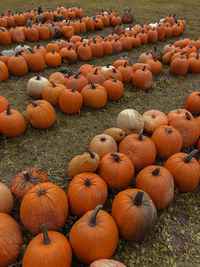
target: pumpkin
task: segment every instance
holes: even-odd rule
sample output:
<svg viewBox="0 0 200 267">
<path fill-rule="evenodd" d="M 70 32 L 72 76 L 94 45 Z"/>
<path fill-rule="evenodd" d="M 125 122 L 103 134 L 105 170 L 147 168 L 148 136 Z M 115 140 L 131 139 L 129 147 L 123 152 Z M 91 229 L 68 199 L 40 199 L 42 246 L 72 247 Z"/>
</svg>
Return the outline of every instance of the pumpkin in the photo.
<svg viewBox="0 0 200 267">
<path fill-rule="evenodd" d="M 9 74 L 7 65 L 2 61 L 0 59 L 0 82 L 6 80 L 8 78 Z"/>
<path fill-rule="evenodd" d="M 125 136 L 125 133 L 122 129 L 113 127 L 114 128 L 109 128 L 104 131 L 103 134 L 105 134 L 109 135 L 114 138 L 114 139 L 117 143 L 121 141 Z"/>
<path fill-rule="evenodd" d="M 86 44 L 88 43 L 83 43 L 85 44 L 80 45 L 77 50 L 77 54 L 80 60 L 84 61 L 88 61 L 88 60 L 92 59 L 92 51 L 89 45 Z"/>
<path fill-rule="evenodd" d="M 174 182 L 173 178 L 171 174 L 166 168 L 159 166 L 153 165 L 149 165 L 143 169 L 139 172 L 136 178 L 135 184 L 136 188 L 140 189 L 146 192 L 151 198 L 157 210 L 159 210 L 163 209 L 169 205 L 173 199 L 174 195 Z"/>
<path fill-rule="evenodd" d="M 152 73 L 153 74 L 159 73 L 162 69 L 162 63 L 156 58 L 148 60 L 147 59 L 146 64 L 148 64 L 150 66 L 150 70 Z"/>
<path fill-rule="evenodd" d="M 154 163 L 156 156 L 156 147 L 152 140 L 151 139 L 147 137 L 142 135 L 143 131 L 143 130 L 138 134 L 130 134 L 127 136 L 120 142 L 119 147 L 119 152 L 127 155 L 131 160 L 136 171 L 139 171 L 149 165 L 151 165 Z"/>
<path fill-rule="evenodd" d="M 91 152 L 97 153 L 100 157 L 101 158 L 106 154 L 110 152 L 117 152 L 117 144 L 115 140 L 110 135 L 104 134 L 99 134 L 95 136 L 94 136 L 90 143 L 89 147 Z"/>
<path fill-rule="evenodd" d="M 111 74 L 111 78 L 113 79 L 106 80 L 103 84 L 103 87 L 106 88 L 108 99 L 108 100 L 113 101 L 119 100 L 123 94 L 124 90 L 124 87 L 122 82 L 118 80 L 113 76 Z"/>
<path fill-rule="evenodd" d="M 198 186 L 200 178 L 200 165 L 197 160 L 193 158 L 196 153 L 198 153 L 198 150 L 193 150 L 190 154 L 184 153 L 176 153 L 167 159 L 164 166 L 170 171 L 173 177 L 175 185 L 177 186 L 181 193 L 182 192 L 189 192 L 193 190 Z"/>
<path fill-rule="evenodd" d="M 189 111 L 194 115 L 200 115 L 200 92 L 198 91 L 194 92 L 193 92 L 189 94 L 186 100 L 185 104 L 185 108 Z"/>
<path fill-rule="evenodd" d="M 69 177 L 73 177 L 79 173 L 86 172 L 95 172 L 99 165 L 100 159 L 99 160 L 99 155 L 96 153 L 91 152 L 88 148 L 87 150 L 88 151 L 80 155 L 78 155 L 72 158 L 72 159 L 68 164 L 68 169 L 67 169 Z"/>
<path fill-rule="evenodd" d="M 118 261 L 110 259 L 99 259 L 101 260 L 97 260 L 91 263 L 89 267 L 125 267 L 127 266 L 122 263 Z"/>
<path fill-rule="evenodd" d="M 50 103 L 45 100 L 39 100 L 35 101 L 31 101 L 31 102 L 27 107 L 25 113 L 26 117 L 28 120 L 35 128 L 44 129 L 51 127 L 55 122 L 56 118 L 56 113 L 53 107 Z"/>
<path fill-rule="evenodd" d="M 0 237 L 1 235 L 0 242 L 0 261 L 1 267 L 6 267 L 8 266 L 16 260 L 19 254 L 20 250 L 21 247 L 23 243 L 23 239 L 22 234 L 20 228 L 18 224 L 12 217 L 5 213 L 0 213 Z"/>
<path fill-rule="evenodd" d="M 0 97 L 0 113 L 6 110 L 9 103 L 7 99 L 5 97 L 1 96 Z"/>
<path fill-rule="evenodd" d="M 90 84 L 86 85 L 81 91 L 81 95 L 83 96 L 84 105 L 87 107 L 92 108 L 97 108 L 95 109 L 102 108 L 106 105 L 107 101 L 107 92 L 105 88 L 102 85 L 98 84 L 94 84 L 92 80 L 90 80 Z"/>
<path fill-rule="evenodd" d="M 101 43 L 96 41 L 95 36 L 93 39 L 93 42 L 90 43 L 90 47 L 92 51 L 92 56 L 95 57 L 102 57 L 103 55 L 103 47 Z"/>
<path fill-rule="evenodd" d="M 66 86 L 62 84 L 58 84 L 51 83 L 47 84 L 43 89 L 42 92 L 42 98 L 47 101 L 51 104 L 55 104 L 55 105 L 59 103 L 59 97 L 62 91 L 66 89 Z"/>
<path fill-rule="evenodd" d="M 30 48 L 30 53 L 28 53 L 26 59 L 28 66 L 30 70 L 39 72 L 40 71 L 44 70 L 46 65 L 45 64 L 44 56 L 39 52 L 36 52 L 31 49 Z"/>
<path fill-rule="evenodd" d="M 133 22 L 133 18 L 134 18 L 133 14 L 131 13 L 131 9 L 127 10 L 129 11 L 125 11 L 122 17 L 122 19 L 123 23 L 128 24 Z"/>
<path fill-rule="evenodd" d="M 133 178 L 134 174 L 134 167 L 131 160 L 130 161 L 129 157 L 124 154 L 120 153 L 109 153 L 105 155 L 101 159 L 98 170 L 98 174 L 102 177 L 109 187 L 115 189 L 120 189 L 125 188 L 129 186 Z"/>
<path fill-rule="evenodd" d="M 21 43 L 15 47 L 14 51 L 17 52 L 25 52 L 29 53 L 30 51 L 28 50 L 32 48 L 31 47 L 27 45 L 23 44 L 25 43 Z"/>
<path fill-rule="evenodd" d="M 79 93 L 87 84 L 88 86 L 88 82 L 87 78 L 80 74 L 83 72 L 78 72 L 78 73 L 69 77 L 65 83 L 66 87 L 70 89 L 72 89 L 74 84 L 75 84 L 75 91 L 76 89 Z"/>
<path fill-rule="evenodd" d="M 162 125 L 157 128 L 156 128 L 151 137 L 151 139 L 154 143 L 156 147 L 157 155 L 157 157 L 161 159 L 165 159 L 176 153 L 180 152 L 182 147 L 183 141 L 182 137 L 178 130 L 177 131 L 174 127 L 166 125 Z"/>
<path fill-rule="evenodd" d="M 200 67 L 199 54 L 200 50 L 198 51 L 196 51 L 198 52 L 194 54 L 195 56 L 190 58 L 190 57 L 192 54 L 192 52 L 189 56 L 189 60 L 188 58 L 189 66 L 189 72 L 198 73 L 200 72 Z"/>
<path fill-rule="evenodd" d="M 144 125 L 144 129 L 147 133 L 152 134 L 155 130 L 157 128 L 162 125 L 168 125 L 168 119 L 166 115 L 162 112 L 158 110 L 151 110 L 144 112 L 142 116 L 143 117 Z"/>
<path fill-rule="evenodd" d="M 8 65 L 8 69 L 10 73 L 16 76 L 21 76 L 25 75 L 28 71 L 28 66 L 24 57 L 20 54 L 22 52 L 16 53 L 16 54 L 10 57 L 9 56 L 7 67 Z"/>
<path fill-rule="evenodd" d="M 152 59 L 153 59 L 153 57 L 151 53 L 147 52 L 146 53 L 142 53 L 139 57 L 138 59 L 138 63 L 146 63 L 147 60 Z"/>
<path fill-rule="evenodd" d="M 24 196 L 31 188 L 39 183 L 47 182 L 48 180 L 48 178 L 46 174 L 43 170 L 36 168 L 29 168 L 25 171 L 22 171 L 22 172 L 15 176 L 10 185 L 11 190 L 14 195 L 15 195 L 16 199 L 20 200 L 21 201 Z"/>
<path fill-rule="evenodd" d="M 94 261 L 98 259 L 105 258 L 110 258 L 114 253 L 118 243 L 118 231 L 117 226 L 114 220 L 111 215 L 104 211 L 99 209 L 103 208 L 99 204 L 95 209 L 87 212 L 77 221 L 73 225 L 70 231 L 69 236 L 69 240 L 73 251 L 77 259 L 87 264 L 89 264 Z"/>
<path fill-rule="evenodd" d="M 105 81 L 105 77 L 100 70 L 99 72 L 97 67 L 94 72 L 91 72 L 87 74 L 87 79 L 92 81 L 92 82 L 96 84 L 100 84 L 102 85 Z"/>
<path fill-rule="evenodd" d="M 123 66 L 120 66 L 116 69 L 121 72 L 122 76 L 122 81 L 128 83 L 130 83 L 132 79 L 133 75 L 133 71 L 132 67 L 127 65 L 127 62 L 125 62 Z"/>
<path fill-rule="evenodd" d="M 148 40 L 150 43 L 154 43 L 155 44 L 158 40 L 158 32 L 154 29 L 156 28 L 153 28 L 147 32 Z"/>
<path fill-rule="evenodd" d="M 47 231 L 46 225 L 42 225 L 42 233 L 41 233 L 34 237 L 28 245 L 24 254 L 23 258 L 22 267 L 41 267 L 41 262 L 43 267 L 55 266 L 60 267 L 70 267 L 72 260 L 72 250 L 70 245 L 66 237 L 60 233 L 55 231 Z"/>
<path fill-rule="evenodd" d="M 58 186 L 49 182 L 41 183 L 33 187 L 26 193 L 22 200 L 20 208 L 20 218 L 22 223 L 27 230 L 34 235 L 39 233 L 41 230 L 41 225 L 46 224 L 48 230 L 57 230 L 61 228 L 64 224 L 67 218 L 68 214 L 68 199 L 64 191 Z"/>
<path fill-rule="evenodd" d="M 113 69 L 108 70 L 105 75 L 106 80 L 109 79 L 113 78 L 112 77 L 112 76 L 116 78 L 116 80 L 122 81 L 123 78 L 121 72 L 120 71 L 115 69 L 116 68 L 111 68 Z"/>
<path fill-rule="evenodd" d="M 144 122 L 142 117 L 136 110 L 132 109 L 125 109 L 120 112 L 117 117 L 117 127 L 120 128 L 125 131 L 126 134 L 133 133 L 139 133 L 140 131 L 144 126 Z"/>
<path fill-rule="evenodd" d="M 12 194 L 10 190 L 5 184 L 1 183 L 0 184 L 0 212 L 10 214 L 12 211 L 14 203 Z"/>
<path fill-rule="evenodd" d="M 172 121 L 178 118 L 183 118 L 185 117 L 185 113 L 188 112 L 191 117 L 193 117 L 191 113 L 185 109 L 176 109 L 178 110 L 173 110 L 168 113 L 167 118 L 168 116 L 168 121 L 169 125 L 170 125 Z"/>
<path fill-rule="evenodd" d="M 174 120 L 169 124 L 179 131 L 183 139 L 183 148 L 188 148 L 192 146 L 196 143 L 198 139 L 200 134 L 199 130 L 199 126 L 197 120 L 192 117 L 188 112 L 185 112 L 185 116 L 181 118 L 181 117 Z"/>
<path fill-rule="evenodd" d="M 6 136 L 12 137 L 17 136 L 18 136 L 24 133 L 26 129 L 26 123 L 24 117 L 17 111 L 11 108 L 10 104 L 7 105 L 7 110 L 4 111 L 0 113 L 0 133 Z"/>
<path fill-rule="evenodd" d="M 181 55 L 181 57 L 178 57 L 173 60 L 170 65 L 170 72 L 176 75 L 184 75 L 188 72 L 189 66 L 188 60 L 185 57 L 184 59 L 184 55 Z"/>
<path fill-rule="evenodd" d="M 140 88 L 144 89 L 145 90 L 150 88 L 152 84 L 153 80 L 153 76 L 151 71 L 145 68 L 147 67 L 145 66 L 144 65 L 143 69 L 139 69 L 134 72 L 132 78 L 132 84 L 137 87 Z"/>
<path fill-rule="evenodd" d="M 36 76 L 29 79 L 26 86 L 27 88 L 28 93 L 33 97 L 38 98 L 42 97 L 42 91 L 45 86 L 49 84 L 48 78 L 47 80 L 46 78 L 39 75 Z"/>
<path fill-rule="evenodd" d="M 104 66 L 101 68 L 101 72 L 105 75 L 106 75 L 107 71 L 112 70 L 113 70 L 114 67 L 109 63 L 109 64 L 106 65 L 108 66 Z"/>
<path fill-rule="evenodd" d="M 115 220 L 118 226 L 119 231 L 121 236 L 127 240 L 137 241 L 143 239 L 152 229 L 156 220 L 157 216 L 157 212 L 152 200 L 149 195 L 145 192 L 138 189 L 126 189 L 117 194 L 113 202 L 111 212 L 112 216 Z"/>
<path fill-rule="evenodd" d="M 98 205 L 102 205 L 106 202 L 107 196 L 107 186 L 103 179 L 98 175 L 94 173 L 86 172 L 82 172 L 73 177 L 72 181 L 70 183 L 68 188 L 67 195 L 68 196 L 70 209 L 73 215 L 80 217 L 83 215 L 88 211 L 93 209 Z"/>
<path fill-rule="evenodd" d="M 54 51 L 53 49 L 52 52 L 48 52 L 45 56 L 45 60 L 46 64 L 52 67 L 56 67 L 60 65 L 61 63 L 61 57 L 59 53 Z"/>
<path fill-rule="evenodd" d="M 61 72 L 57 71 L 59 72 L 56 72 L 52 73 L 49 77 L 49 81 L 50 83 L 61 84 L 65 84 L 66 80 L 66 75 Z"/>
</svg>

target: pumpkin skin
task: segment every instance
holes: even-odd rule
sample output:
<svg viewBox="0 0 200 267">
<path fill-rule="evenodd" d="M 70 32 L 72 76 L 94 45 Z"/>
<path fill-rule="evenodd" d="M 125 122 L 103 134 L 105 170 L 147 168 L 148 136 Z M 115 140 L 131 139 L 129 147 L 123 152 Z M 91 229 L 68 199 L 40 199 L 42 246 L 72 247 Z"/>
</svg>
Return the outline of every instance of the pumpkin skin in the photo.
<svg viewBox="0 0 200 267">
<path fill-rule="evenodd" d="M 117 117 L 117 127 L 120 128 L 125 131 L 126 134 L 135 133 L 139 133 L 144 126 L 144 122 L 142 117 L 136 110 L 132 109 L 125 109 L 120 112 Z"/>
<path fill-rule="evenodd" d="M 0 212 L 9 214 L 12 212 L 13 207 L 14 203 L 12 194 L 10 190 L 5 184 L 1 183 L 0 184 Z"/>
<path fill-rule="evenodd" d="M 142 116 L 144 121 L 144 129 L 147 133 L 152 134 L 156 128 L 162 125 L 168 125 L 168 119 L 166 115 L 162 112 L 158 110 L 151 110 L 144 112 Z"/>
<path fill-rule="evenodd" d="M 20 173 L 16 176 L 15 176 L 10 185 L 11 190 L 14 195 L 15 195 L 16 199 L 20 200 L 21 201 L 24 196 L 31 188 L 39 183 L 47 182 L 48 181 L 48 177 L 46 176 L 45 172 L 40 169 L 36 168 L 28 168 L 27 170 Z"/>
<path fill-rule="evenodd" d="M 22 223 L 28 231 L 32 233 L 33 235 L 38 234 L 41 230 L 41 225 L 46 224 L 48 230 L 57 230 L 61 228 L 64 224 L 67 218 L 68 214 L 68 200 L 66 195 L 64 191 L 59 187 L 52 183 L 49 182 L 45 183 L 41 183 L 35 186 L 26 193 L 22 200 L 20 208 L 20 218 Z"/>
<path fill-rule="evenodd" d="M 110 188 L 116 189 L 120 189 L 125 188 L 129 186 L 133 178 L 134 174 L 134 167 L 131 160 L 130 161 L 129 157 L 124 154 L 120 153 L 109 153 L 105 155 L 104 155 L 100 162 L 99 168 L 98 169 L 98 173 L 104 180 Z"/>
<path fill-rule="evenodd" d="M 137 241 L 143 239 L 147 233 L 151 231 L 153 227 L 157 217 L 157 212 L 152 200 L 148 194 L 138 189 L 126 189 L 117 194 L 113 201 L 111 213 L 117 224 L 121 236 L 127 240 Z"/>
<path fill-rule="evenodd" d="M 199 151 L 197 150 L 193 150 L 190 154 L 184 153 L 176 153 L 170 157 L 168 159 L 165 163 L 164 167 L 168 169 L 171 173 L 173 177 L 175 185 L 177 186 L 181 193 L 182 192 L 189 192 L 196 188 L 198 185 L 200 178 L 200 166 L 197 160 L 192 157 Z"/>
<path fill-rule="evenodd" d="M 9 74 L 7 66 L 4 62 L 0 60 L 0 82 L 6 80 L 8 78 Z"/>
<path fill-rule="evenodd" d="M 149 165 L 151 165 L 154 163 L 156 156 L 156 147 L 152 140 L 151 139 L 147 137 L 142 135 L 142 131 L 141 130 L 140 134 L 131 134 L 127 136 L 120 142 L 119 147 L 119 152 L 122 153 L 126 154 L 131 160 L 136 171 L 139 171 Z"/>
<path fill-rule="evenodd" d="M 45 267 L 55 266 L 60 267 L 69 267 L 71 266 L 72 258 L 72 250 L 70 245 L 66 237 L 60 233 L 55 231 L 49 231 L 47 232 L 46 226 L 43 225 L 43 233 L 41 233 L 34 237 L 28 245 L 27 247 L 23 258 L 22 267 L 40 267 L 42 262 L 42 266 Z"/>
<path fill-rule="evenodd" d="M 139 172 L 136 178 L 135 184 L 137 188 L 142 190 L 146 192 L 151 198 L 157 210 L 159 210 L 163 209 L 169 205 L 173 199 L 174 195 L 174 182 L 173 178 L 171 174 L 166 168 L 159 166 L 154 165 L 150 165 L 145 168 Z"/>
<path fill-rule="evenodd" d="M 69 236 L 69 240 L 73 251 L 76 257 L 81 261 L 87 264 L 89 264 L 94 261 L 98 259 L 106 258 L 110 258 L 113 254 L 117 246 L 119 237 L 117 226 L 114 220 L 111 215 L 104 211 L 99 209 L 103 206 L 98 205 L 95 209 L 87 212 L 73 225 L 70 231 Z"/>
<path fill-rule="evenodd" d="M 104 134 L 100 134 L 93 137 L 93 138 L 90 143 L 89 147 L 90 151 L 97 153 L 100 157 L 101 158 L 106 154 L 110 152 L 117 152 L 117 144 L 114 139 L 110 135 Z"/>
<path fill-rule="evenodd" d="M 1 96 L 0 97 L 0 113 L 6 110 L 9 103 L 7 99 L 5 97 Z"/>
<path fill-rule="evenodd" d="M 31 101 L 31 102 L 27 107 L 25 113 L 26 117 L 28 120 L 35 128 L 44 129 L 51 127 L 55 122 L 56 118 L 56 113 L 52 105 L 45 100 L 38 100 L 36 101 Z"/>
<path fill-rule="evenodd" d="M 73 177 L 79 173 L 86 172 L 95 172 L 99 165 L 100 159 L 99 155 L 96 153 L 91 152 L 88 148 L 88 152 L 83 153 L 82 155 L 78 155 L 72 158 L 68 165 L 68 175 L 71 177 Z"/>
<path fill-rule="evenodd" d="M 124 90 L 124 87 L 122 82 L 118 80 L 113 76 L 110 77 L 112 77 L 112 81 L 111 79 L 107 80 L 103 83 L 103 87 L 106 88 L 108 99 L 110 101 L 115 101 L 120 99 L 123 94 Z"/>
<path fill-rule="evenodd" d="M 154 132 L 151 137 L 151 139 L 154 143 L 155 144 L 157 153 L 157 157 L 161 159 L 166 159 L 175 153 L 176 153 L 180 152 L 182 147 L 183 141 L 182 137 L 178 130 L 171 126 L 163 125 L 164 126 L 159 126 Z"/>
<path fill-rule="evenodd" d="M 101 260 L 97 260 L 92 263 L 91 263 L 89 267 L 125 267 L 127 266 L 122 263 L 118 261 L 110 259 L 99 259 Z"/>
<path fill-rule="evenodd" d="M 73 177 L 72 181 L 70 183 L 68 188 L 67 195 L 68 196 L 70 209 L 73 215 L 80 217 L 88 211 L 93 209 L 98 205 L 104 205 L 107 198 L 107 186 L 103 179 L 98 175 L 94 173 L 86 172 L 82 172 L 84 173 L 80 173 Z"/>
<path fill-rule="evenodd" d="M 28 80 L 27 85 L 26 85 L 28 93 L 33 97 L 37 98 L 41 98 L 42 96 L 42 91 L 45 86 L 49 84 L 48 78 L 47 80 L 45 77 L 41 77 L 39 74 L 38 76 L 32 77 L 32 78 Z"/>
<path fill-rule="evenodd" d="M 105 134 L 109 135 L 114 138 L 114 139 L 117 143 L 121 141 L 125 136 L 125 132 L 121 129 L 119 128 L 115 128 L 115 127 L 113 128 L 109 128 L 104 131 L 103 134 Z"/>
<path fill-rule="evenodd" d="M 187 111 L 192 118 L 192 114 L 188 111 L 185 109 L 176 109 L 178 110 L 173 110 L 169 112 L 167 116 L 168 118 L 169 125 L 171 125 L 171 122 L 176 119 L 179 118 L 184 118 L 185 116 L 185 111 L 186 113 Z"/>
<path fill-rule="evenodd" d="M 0 261 L 1 267 L 6 267 L 14 261 L 16 260 L 20 251 L 20 247 L 21 247 L 23 243 L 23 239 L 21 231 L 19 226 L 17 222 L 10 216 L 5 213 L 0 213 L 0 237 L 1 235 L 0 242 Z"/>
<path fill-rule="evenodd" d="M 197 92 L 193 92 L 190 94 L 188 96 L 185 103 L 185 108 L 189 111 L 194 115 L 200 115 L 200 92 L 196 91 Z"/>
<path fill-rule="evenodd" d="M 6 136 L 11 137 L 19 136 L 23 134 L 25 132 L 26 128 L 26 123 L 24 117 L 18 111 L 11 109 L 10 108 L 10 104 L 7 105 L 7 110 L 4 111 L 0 113 L 0 133 Z"/>
</svg>

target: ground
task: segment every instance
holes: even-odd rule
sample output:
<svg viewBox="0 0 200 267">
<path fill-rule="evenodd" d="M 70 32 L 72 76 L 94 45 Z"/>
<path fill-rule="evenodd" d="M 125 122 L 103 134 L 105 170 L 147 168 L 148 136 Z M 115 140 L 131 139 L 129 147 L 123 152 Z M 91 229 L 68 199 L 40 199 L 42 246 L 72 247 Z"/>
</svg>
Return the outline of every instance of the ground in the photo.
<svg viewBox="0 0 200 267">
<path fill-rule="evenodd" d="M 83 107 L 79 114 L 71 116 L 64 115 L 59 108 L 55 106 L 57 117 L 55 125 L 47 130 L 35 130 L 27 121 L 27 130 L 22 136 L 14 138 L 6 138 L 0 135 L 0 155 L 1 159 L 0 180 L 8 185 L 15 175 L 29 167 L 40 167 L 47 172 L 50 181 L 54 182 L 66 191 L 70 180 L 67 176 L 67 165 L 73 156 L 83 153 L 94 135 L 101 133 L 107 128 L 116 126 L 116 118 L 118 113 L 125 108 L 133 108 L 142 113 L 150 109 L 157 109 L 167 113 L 171 110 L 184 107 L 185 99 L 190 92 L 199 90 L 200 74 L 188 74 L 182 77 L 172 76 L 169 72 L 169 66 L 164 66 L 162 72 L 154 76 L 153 87 L 146 93 L 139 89 L 134 88 L 130 85 L 126 85 L 124 95 L 121 100 L 107 104 L 105 108 L 100 110 L 93 110 Z M 190 193 L 180 193 L 176 190 L 173 202 L 165 209 L 158 213 L 158 218 L 152 233 L 141 242 L 128 242 L 121 239 L 113 258 L 119 260 L 128 266 L 153 266 L 168 266 L 195 267 L 200 266 L 200 196 L 199 187 Z M 194 38 L 199 37 L 199 16 L 200 2 L 196 0 L 167 0 L 115 1 L 107 0 L 97 1 L 93 0 L 83 1 L 61 1 L 57 2 L 50 0 L 9 1 L 1 0 L 1 11 L 4 12 L 8 9 L 22 11 L 42 5 L 45 10 L 54 9 L 60 4 L 66 7 L 79 6 L 83 7 L 86 15 L 91 16 L 102 10 L 114 9 L 120 16 L 126 10 L 131 9 L 134 15 L 134 24 L 155 22 L 168 15 L 176 13 L 178 17 L 186 18 L 187 26 L 181 38 Z M 6 97 L 15 109 L 25 115 L 25 110 L 31 99 L 26 90 L 26 83 L 35 73 L 31 72 L 26 76 L 19 78 L 11 76 L 5 81 L 0 84 L 0 94 Z M 92 59 L 91 63 L 95 65 L 105 65 L 125 54 L 130 56 L 135 63 L 140 53 L 153 50 L 154 45 L 148 44 L 132 51 L 120 53 L 98 59 Z M 9 266 L 20 266 L 26 246 L 32 237 L 20 223 L 19 212 L 20 203 L 16 201 L 12 215 L 20 224 L 24 238 L 24 243 L 18 260 Z M 61 232 L 67 236 L 72 225 L 77 219 L 70 214 Z M 116 192 L 110 192 L 108 200 L 105 206 L 106 211 L 110 211 L 111 204 Z M 157 48 L 161 50 L 165 43 L 174 43 L 174 37 L 156 44 Z M 48 68 L 40 74 L 47 77 L 56 70 Z M 102 32 L 97 32 L 93 35 L 106 35 L 114 29 L 109 28 Z M 77 71 L 82 62 L 70 66 L 72 70 Z M 73 266 L 87 266 L 73 259 Z M 161 166 L 164 162 L 157 161 Z M 0 47 L 1 51 L 6 47 Z M 14 44 L 9 47 L 17 46 Z"/>
</svg>

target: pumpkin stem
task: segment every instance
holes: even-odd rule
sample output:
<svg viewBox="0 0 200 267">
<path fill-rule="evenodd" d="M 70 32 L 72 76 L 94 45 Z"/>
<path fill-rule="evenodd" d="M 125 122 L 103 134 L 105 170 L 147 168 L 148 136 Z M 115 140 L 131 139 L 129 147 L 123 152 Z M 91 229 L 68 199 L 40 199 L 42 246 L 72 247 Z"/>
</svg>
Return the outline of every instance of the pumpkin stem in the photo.
<svg viewBox="0 0 200 267">
<path fill-rule="evenodd" d="M 43 244 L 46 245 L 50 244 L 51 242 L 50 238 L 49 237 L 47 229 L 46 224 L 44 224 L 42 225 L 43 239 Z"/>
<path fill-rule="evenodd" d="M 30 181 L 31 177 L 30 178 L 30 173 L 26 171 L 24 171 L 23 174 L 26 180 L 29 181 Z"/>
<path fill-rule="evenodd" d="M 56 87 L 55 83 L 53 82 L 51 82 L 53 87 Z"/>
<path fill-rule="evenodd" d="M 69 51 L 72 47 L 71 44 L 68 48 Z"/>
<path fill-rule="evenodd" d="M 138 140 L 141 141 L 143 140 L 143 130 L 145 129 L 142 128 L 139 133 L 138 136 Z"/>
<path fill-rule="evenodd" d="M 31 100 L 30 103 L 35 107 L 39 106 L 38 105 L 36 102 Z"/>
<path fill-rule="evenodd" d="M 172 129 L 171 128 L 167 128 L 166 131 L 168 133 L 172 133 Z"/>
<path fill-rule="evenodd" d="M 139 191 L 136 196 L 134 200 L 134 205 L 139 206 L 141 205 L 143 196 L 144 195 L 144 191 Z"/>
<path fill-rule="evenodd" d="M 44 188 L 43 190 L 42 188 L 38 190 L 37 193 L 39 195 L 45 195 L 46 192 Z"/>
<path fill-rule="evenodd" d="M 124 67 L 128 66 L 127 65 L 127 60 L 124 64 Z"/>
<path fill-rule="evenodd" d="M 97 75 L 98 73 L 97 74 L 98 70 L 97 68 L 96 68 L 93 74 Z"/>
<path fill-rule="evenodd" d="M 112 75 L 109 76 L 113 79 L 114 82 L 117 82 L 116 78 Z"/>
<path fill-rule="evenodd" d="M 40 80 L 41 76 L 39 73 L 36 77 L 36 80 Z"/>
<path fill-rule="evenodd" d="M 85 184 L 88 188 L 91 184 L 91 182 L 89 178 L 86 178 L 84 185 Z"/>
<path fill-rule="evenodd" d="M 105 142 L 106 138 L 105 137 L 101 137 L 100 141 Z"/>
<path fill-rule="evenodd" d="M 115 162 L 118 162 L 118 164 L 121 160 L 121 158 L 119 157 L 120 156 L 115 153 L 111 153 L 110 156 L 114 157 Z"/>
<path fill-rule="evenodd" d="M 78 72 L 74 77 L 76 80 L 78 77 L 82 72 Z"/>
<path fill-rule="evenodd" d="M 89 153 L 91 158 L 94 159 L 95 157 L 94 153 L 93 152 L 88 149 L 90 148 L 86 148 L 87 152 Z"/>
<path fill-rule="evenodd" d="M 71 90 L 71 92 L 75 92 L 76 90 L 75 91 L 76 83 L 74 81 L 73 86 Z"/>
<path fill-rule="evenodd" d="M 92 89 L 96 89 L 96 88 L 92 80 L 90 78 L 89 80 L 91 84 L 92 88 Z"/>
<path fill-rule="evenodd" d="M 10 109 L 11 105 L 9 104 L 8 103 L 7 108 L 6 115 L 11 115 L 11 113 Z"/>
<path fill-rule="evenodd" d="M 189 163 L 192 158 L 193 157 L 199 152 L 197 151 L 199 150 L 195 149 L 191 152 L 183 159 L 184 163 Z"/>
<path fill-rule="evenodd" d="M 146 67 L 146 65 L 145 65 L 142 70 L 143 71 L 145 71 Z"/>
<path fill-rule="evenodd" d="M 185 112 L 186 118 L 187 120 L 191 120 L 192 119 L 190 114 L 187 112 Z"/>
<path fill-rule="evenodd" d="M 116 73 L 117 72 L 115 68 L 112 69 L 113 73 Z"/>
<path fill-rule="evenodd" d="M 103 206 L 101 205 L 97 205 L 95 209 L 93 211 L 89 221 L 89 225 L 93 227 L 94 226 L 96 226 L 96 217 L 98 213 L 100 210 L 100 208 L 101 210 Z"/>
<path fill-rule="evenodd" d="M 153 176 L 157 176 L 159 174 L 160 170 L 159 166 L 157 169 L 156 167 L 156 169 L 152 171 Z"/>
</svg>

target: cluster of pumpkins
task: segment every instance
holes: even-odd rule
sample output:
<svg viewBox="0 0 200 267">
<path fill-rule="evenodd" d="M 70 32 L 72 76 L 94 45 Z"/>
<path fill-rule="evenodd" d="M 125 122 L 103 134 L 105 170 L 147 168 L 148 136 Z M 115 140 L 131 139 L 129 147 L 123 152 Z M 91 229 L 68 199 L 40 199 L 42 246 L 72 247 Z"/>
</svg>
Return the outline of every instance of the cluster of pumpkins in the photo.
<svg viewBox="0 0 200 267">
<path fill-rule="evenodd" d="M 58 186 L 48 181 L 49 179 L 43 170 L 36 168 L 29 168 L 15 176 L 10 185 L 10 190 L 5 184 L 0 184 L 0 230 L 2 242 L 0 244 L 4 249 L 0 249 L 1 266 L 6 266 L 17 258 L 23 239 L 19 225 L 9 215 L 13 208 L 13 195 L 20 202 L 20 220 L 26 229 L 35 236 L 28 245 L 24 254 L 22 266 L 40 266 L 42 261 L 44 266 L 71 266 L 72 260 L 72 253 L 81 261 L 93 267 L 99 266 L 126 266 L 119 262 L 109 259 L 114 253 L 118 245 L 119 235 L 127 240 L 137 241 L 142 239 L 153 229 L 157 216 L 157 211 L 165 208 L 173 201 L 175 185 L 182 192 L 190 192 L 198 186 L 200 179 L 200 159 L 198 163 L 197 157 L 200 150 L 200 92 L 193 92 L 186 98 L 185 109 L 173 110 L 166 115 L 158 110 L 149 110 L 140 115 L 136 110 L 130 109 L 121 111 L 118 115 L 116 121 L 117 127 L 107 129 L 102 133 L 94 136 L 90 142 L 88 150 L 83 154 L 74 156 L 68 164 L 68 176 L 72 178 L 67 190 L 67 194 Z M 69 208 L 71 213 L 79 218 L 72 226 L 69 233 L 69 242 L 63 234 L 56 231 L 62 228 L 68 218 Z M 113 201 L 110 214 L 102 209 L 107 199 L 108 193 L 108 188 L 118 191 Z M 154 165 L 156 157 L 165 161 L 164 166 Z M 197 147 L 188 154 L 180 151 L 184 148 Z M 133 178 L 136 172 L 135 187 L 133 189 Z"/>
</svg>

